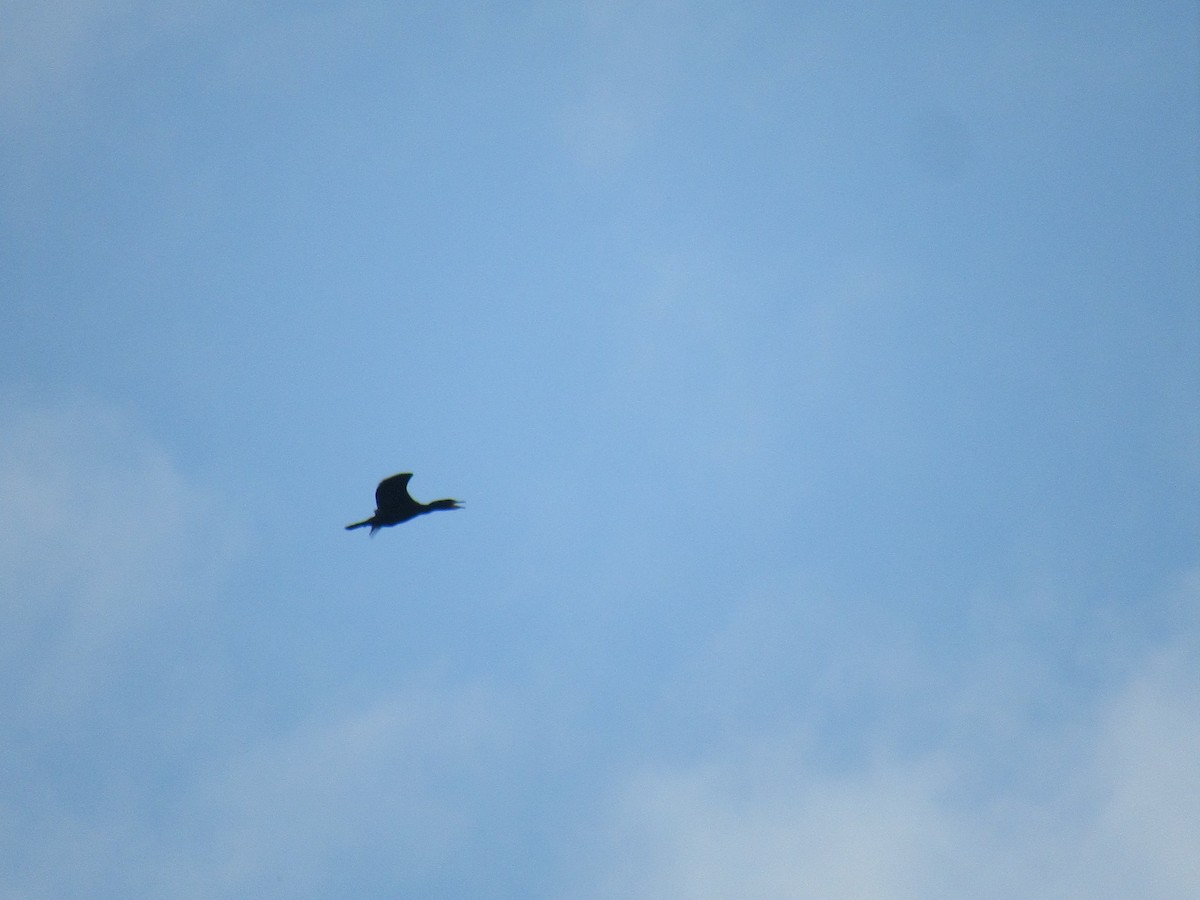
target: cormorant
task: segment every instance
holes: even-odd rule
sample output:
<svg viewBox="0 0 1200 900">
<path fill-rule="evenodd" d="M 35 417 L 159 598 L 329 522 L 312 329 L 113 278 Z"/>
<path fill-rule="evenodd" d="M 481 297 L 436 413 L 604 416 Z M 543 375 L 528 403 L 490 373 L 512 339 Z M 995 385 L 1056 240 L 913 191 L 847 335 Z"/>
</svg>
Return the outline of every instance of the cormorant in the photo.
<svg viewBox="0 0 1200 900">
<path fill-rule="evenodd" d="M 374 515 L 369 519 L 346 526 L 346 530 L 369 526 L 371 535 L 381 528 L 395 525 L 409 520 L 419 515 L 436 510 L 461 508 L 459 501 L 451 499 L 439 499 L 426 504 L 414 500 L 408 492 L 407 485 L 413 473 L 402 473 L 387 478 L 380 482 L 375 492 L 376 508 Z"/>
</svg>

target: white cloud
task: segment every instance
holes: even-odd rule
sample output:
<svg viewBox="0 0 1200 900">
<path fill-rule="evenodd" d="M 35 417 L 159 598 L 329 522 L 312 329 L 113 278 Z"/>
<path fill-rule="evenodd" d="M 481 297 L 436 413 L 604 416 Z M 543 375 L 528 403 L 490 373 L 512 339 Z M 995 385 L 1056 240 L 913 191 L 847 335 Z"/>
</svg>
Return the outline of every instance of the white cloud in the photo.
<svg viewBox="0 0 1200 900">
<path fill-rule="evenodd" d="M 297 727 L 252 741 L 226 756 L 172 761 L 182 770 L 196 773 L 182 792 L 171 790 L 167 799 L 143 796 L 155 789 L 152 775 L 129 796 L 107 794 L 99 805 L 68 797 L 54 784 L 37 784 L 42 801 L 34 806 L 0 801 L 0 855 L 7 863 L 0 875 L 0 895 L 9 898 L 80 897 L 283 898 L 358 896 L 364 885 L 380 887 L 380 897 L 462 867 L 464 849 L 477 839 L 478 819 L 497 785 L 495 766 L 511 737 L 503 700 L 483 690 L 411 683 L 378 699 L 323 712 Z M 111 776 L 112 760 L 94 759 L 90 779 L 103 780 Z M 69 782 L 81 773 L 59 772 Z"/>
<path fill-rule="evenodd" d="M 189 814 L 201 819 L 197 827 L 184 827 L 186 843 L 160 856 L 183 861 L 187 875 L 169 884 L 174 896 L 328 896 L 336 893 L 336 885 L 365 876 L 393 886 L 417 880 L 452 865 L 476 824 L 472 817 L 487 794 L 484 775 L 510 737 L 502 701 L 485 690 L 412 683 L 376 700 L 319 715 L 289 733 L 270 738 L 213 770 L 189 800 Z"/>
<path fill-rule="evenodd" d="M 1195 851 L 1200 844 L 1200 671 L 1194 642 L 1159 654 L 1120 693 L 1105 712 L 1093 766 L 1094 777 L 1102 793 L 1102 804 L 1094 825 L 1094 848 L 1098 864 L 1121 865 L 1135 890 L 1125 896 L 1182 897 L 1200 894 L 1200 858 Z"/>
<path fill-rule="evenodd" d="M 622 795 L 617 814 L 620 849 L 610 855 L 612 868 L 595 895 L 604 897 L 753 898 L 817 897 L 860 898 L 919 896 L 912 892 L 925 881 L 923 866 L 943 854 L 951 839 L 946 822 L 937 809 L 940 773 L 907 768 L 883 768 L 853 778 L 821 780 L 776 750 L 755 752 L 747 757 L 680 771 L 643 773 L 630 781 Z"/>
<path fill-rule="evenodd" d="M 0 654 L 13 696 L 44 710 L 70 707 L 101 687 L 107 669 L 121 658 L 126 646 L 155 617 L 175 604 L 197 602 L 203 585 L 233 558 L 235 525 L 219 519 L 215 499 L 188 482 L 163 451 L 123 417 L 109 410 L 79 406 L 47 410 L 6 410 L 6 424 L 0 431 L 0 495 L 5 496 L 5 514 L 0 520 Z"/>
<path fill-rule="evenodd" d="M 982 747 L 953 737 L 920 754 L 883 748 L 868 761 L 837 770 L 811 756 L 806 735 L 752 739 L 690 765 L 646 766 L 624 779 L 607 818 L 607 842 L 592 861 L 593 888 L 579 893 L 588 897 L 671 897 L 693 900 L 724 898 L 854 898 L 858 900 L 1039 897 L 1175 900 L 1200 894 L 1200 812 L 1200 661 L 1194 627 L 1186 637 L 1148 658 L 1078 721 L 1044 721 L 1018 712 L 1010 717 L 1015 729 L 997 743 Z M 951 715 L 972 715 L 964 707 Z"/>
<path fill-rule="evenodd" d="M 95 896 L 95 886 L 115 881 L 113 870 L 143 855 L 151 836 L 138 818 L 160 750 L 173 742 L 186 703 L 163 687 L 180 679 L 180 659 L 160 653 L 164 623 L 203 602 L 236 552 L 238 525 L 215 496 L 191 483 L 164 451 L 128 418 L 105 407 L 80 404 L 41 408 L 5 403 L 0 411 L 0 493 L 5 502 L 0 521 L 0 674 L 6 685 L 0 705 L 0 753 L 6 761 L 0 789 L 0 895 L 16 897 Z"/>
<path fill-rule="evenodd" d="M 256 718 L 254 696 L 230 690 L 219 647 L 200 644 L 178 622 L 198 620 L 194 607 L 220 604 L 221 570 L 235 561 L 241 529 L 224 502 L 192 484 L 167 453 L 125 417 L 106 409 L 79 405 L 38 410 L 6 408 L 0 422 L 0 478 L 0 661 L 7 691 L 0 705 L 0 860 L 0 895 L 7 897 L 312 897 L 338 895 L 340 885 L 407 884 L 453 865 L 491 791 L 507 789 L 490 767 L 503 756 L 512 731 L 504 702 L 486 690 L 410 675 L 400 687 L 351 695 L 336 683 L 293 717 Z"/>
</svg>

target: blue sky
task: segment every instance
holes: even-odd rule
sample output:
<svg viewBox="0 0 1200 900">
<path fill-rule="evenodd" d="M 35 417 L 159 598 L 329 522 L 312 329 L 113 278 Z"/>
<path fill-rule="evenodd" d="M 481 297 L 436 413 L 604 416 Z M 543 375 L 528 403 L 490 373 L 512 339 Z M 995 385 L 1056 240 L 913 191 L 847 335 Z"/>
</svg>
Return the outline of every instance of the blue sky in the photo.
<svg viewBox="0 0 1200 900">
<path fill-rule="evenodd" d="M 1193 3 L 1065 4 L 581 2 L 515 4 L 14 2 L 0 7 L 0 667 L 0 893 L 6 897 L 839 898 L 1179 898 L 1200 893 L 1200 241 L 1200 25 Z M 370 514 L 376 481 L 409 470 L 417 498 L 457 497 L 467 505 L 367 537 L 341 528 Z"/>
</svg>

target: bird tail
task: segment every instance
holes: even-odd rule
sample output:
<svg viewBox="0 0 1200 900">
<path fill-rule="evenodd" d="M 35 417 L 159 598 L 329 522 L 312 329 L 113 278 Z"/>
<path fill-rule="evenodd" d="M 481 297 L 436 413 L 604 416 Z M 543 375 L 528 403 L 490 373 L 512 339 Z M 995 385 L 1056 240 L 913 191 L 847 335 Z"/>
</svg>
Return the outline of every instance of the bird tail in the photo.
<svg viewBox="0 0 1200 900">
<path fill-rule="evenodd" d="M 368 526 L 372 524 L 371 520 L 365 520 L 360 522 L 348 525 L 345 528 L 345 530 L 353 530 L 362 527 Z"/>
</svg>

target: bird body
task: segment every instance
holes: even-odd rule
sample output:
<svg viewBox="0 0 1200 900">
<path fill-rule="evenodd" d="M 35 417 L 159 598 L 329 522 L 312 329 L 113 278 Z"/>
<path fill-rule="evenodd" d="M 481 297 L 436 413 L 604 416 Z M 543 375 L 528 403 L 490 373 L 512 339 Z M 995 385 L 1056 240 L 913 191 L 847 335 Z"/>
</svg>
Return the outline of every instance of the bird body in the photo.
<svg viewBox="0 0 1200 900">
<path fill-rule="evenodd" d="M 436 510 L 461 508 L 459 501 L 447 498 L 424 503 L 414 500 L 409 493 L 407 486 L 413 473 L 402 473 L 387 478 L 380 482 L 375 492 L 376 508 L 374 515 L 369 519 L 346 526 L 346 531 L 369 526 L 371 535 L 381 528 L 396 525 L 426 513 Z"/>
</svg>

